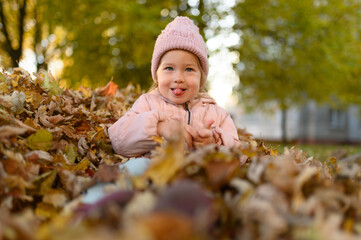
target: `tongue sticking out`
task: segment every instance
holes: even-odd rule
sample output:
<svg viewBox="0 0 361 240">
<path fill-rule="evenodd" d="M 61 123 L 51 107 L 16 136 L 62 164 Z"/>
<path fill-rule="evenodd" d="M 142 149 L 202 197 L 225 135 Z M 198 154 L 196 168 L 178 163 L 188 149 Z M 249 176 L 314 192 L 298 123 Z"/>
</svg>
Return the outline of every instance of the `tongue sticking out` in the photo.
<svg viewBox="0 0 361 240">
<path fill-rule="evenodd" d="M 178 88 L 174 89 L 172 91 L 174 95 L 179 96 L 183 94 L 185 92 L 181 89 Z"/>
</svg>

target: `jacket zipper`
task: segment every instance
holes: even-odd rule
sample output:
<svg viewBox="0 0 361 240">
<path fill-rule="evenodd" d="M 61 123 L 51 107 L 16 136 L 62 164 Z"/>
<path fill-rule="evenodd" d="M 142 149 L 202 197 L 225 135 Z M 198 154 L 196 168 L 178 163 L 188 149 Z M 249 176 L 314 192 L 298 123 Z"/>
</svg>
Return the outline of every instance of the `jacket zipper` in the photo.
<svg viewBox="0 0 361 240">
<path fill-rule="evenodd" d="M 188 113 L 188 125 L 190 125 L 191 115 L 191 113 L 188 106 L 188 102 L 185 102 L 185 109 Z"/>
</svg>

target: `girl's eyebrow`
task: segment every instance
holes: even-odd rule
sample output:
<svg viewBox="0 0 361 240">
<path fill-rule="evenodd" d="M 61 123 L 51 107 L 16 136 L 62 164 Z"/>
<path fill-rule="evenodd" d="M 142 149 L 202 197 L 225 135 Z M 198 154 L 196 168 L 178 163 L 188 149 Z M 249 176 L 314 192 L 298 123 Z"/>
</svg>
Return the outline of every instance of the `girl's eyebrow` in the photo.
<svg viewBox="0 0 361 240">
<path fill-rule="evenodd" d="M 167 62 L 161 62 L 160 65 L 173 65 L 175 63 Z"/>
<path fill-rule="evenodd" d="M 187 66 L 198 66 L 197 63 L 193 63 L 189 62 L 190 63 L 185 63 L 182 65 Z M 161 62 L 160 65 L 175 65 L 175 63 L 169 62 Z"/>
</svg>

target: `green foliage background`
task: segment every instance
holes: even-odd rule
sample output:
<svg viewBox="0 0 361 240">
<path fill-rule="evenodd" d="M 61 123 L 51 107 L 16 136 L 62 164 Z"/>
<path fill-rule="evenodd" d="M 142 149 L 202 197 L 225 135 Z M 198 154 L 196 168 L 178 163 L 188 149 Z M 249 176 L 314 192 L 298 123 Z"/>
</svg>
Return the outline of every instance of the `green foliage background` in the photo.
<svg viewBox="0 0 361 240">
<path fill-rule="evenodd" d="M 240 37 L 240 41 L 229 49 L 239 54 L 239 62 L 233 67 L 239 75 L 239 83 L 238 91 L 244 104 L 251 108 L 262 106 L 267 108 L 269 102 L 276 102 L 283 111 L 294 105 L 299 105 L 311 99 L 321 103 L 327 102 L 337 107 L 360 102 L 361 56 L 361 3 L 357 0 L 307 0 L 303 1 L 291 0 L 237 0 L 231 10 L 224 10 L 225 1 L 215 0 L 151 0 L 103 0 L 1 0 L 0 5 L 0 67 L 6 69 L 17 66 L 18 62 L 25 57 L 25 51 L 30 50 L 35 53 L 37 69 L 46 68 L 52 60 L 61 60 L 64 65 L 62 79 L 66 80 L 71 87 L 81 84 L 90 85 L 94 87 L 106 84 L 111 78 L 123 88 L 130 82 L 148 88 L 152 82 L 150 72 L 150 64 L 154 43 L 161 30 L 177 15 L 189 16 L 197 24 L 206 40 L 221 33 L 236 32 Z M 228 31 L 224 31 L 225 25 L 221 23 L 232 15 L 235 22 Z"/>
<path fill-rule="evenodd" d="M 237 20 L 234 29 L 242 34 L 242 42 L 234 48 L 239 54 L 241 63 L 236 68 L 240 76 L 239 90 L 244 103 L 250 106 L 266 106 L 271 101 L 277 102 L 281 109 L 287 109 L 293 105 L 302 103 L 307 100 L 311 99 L 321 103 L 327 102 L 339 108 L 343 103 L 360 103 L 361 57 L 361 18 L 360 14 L 361 2 L 357 0 L 334 0 L 326 1 L 306 0 L 302 1 L 294 0 L 244 0 L 237 3 L 234 10 Z"/>
<path fill-rule="evenodd" d="M 143 0 L 110 0 L 106 1 L 94 0 L 81 1 L 77 0 L 5 0 L 1 2 L 1 9 L 4 14 L 1 19 L 5 22 L 0 26 L 10 32 L 11 45 L 7 44 L 7 40 L 3 30 L 0 34 L 0 44 L 7 45 L 16 50 L 21 46 L 25 49 L 31 49 L 36 55 L 38 69 L 43 68 L 47 69 L 49 63 L 55 59 L 60 59 L 64 65 L 62 79 L 66 80 L 70 86 L 76 86 L 80 84 L 90 85 L 94 87 L 106 84 L 111 79 L 122 87 L 130 82 L 138 84 L 145 88 L 152 83 L 150 71 L 151 56 L 156 38 L 164 27 L 177 15 L 190 16 L 198 25 L 202 34 L 206 24 L 202 21 L 202 17 L 205 13 L 203 0 L 191 6 L 184 0 L 149 1 Z M 1 51 L 0 66 L 4 68 L 15 67 L 14 63 L 24 58 L 24 54 L 13 62 L 11 59 L 12 51 Z M 25 7 L 26 14 L 23 20 L 25 27 L 24 41 L 20 38 L 19 31 L 21 21 L 21 10 Z"/>
</svg>

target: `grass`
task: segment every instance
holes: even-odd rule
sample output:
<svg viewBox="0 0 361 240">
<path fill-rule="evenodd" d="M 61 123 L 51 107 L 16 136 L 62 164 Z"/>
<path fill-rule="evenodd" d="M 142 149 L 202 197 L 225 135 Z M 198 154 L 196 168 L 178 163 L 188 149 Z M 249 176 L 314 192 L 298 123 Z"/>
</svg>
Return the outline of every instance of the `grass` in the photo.
<svg viewBox="0 0 361 240">
<path fill-rule="evenodd" d="M 277 142 L 266 142 L 264 143 L 268 146 L 272 145 L 273 148 L 278 150 L 279 153 L 282 154 L 286 146 L 289 150 L 293 145 L 297 149 L 302 150 L 306 155 L 308 157 L 312 156 L 321 161 L 326 161 L 332 156 L 339 160 L 347 156 L 350 156 L 361 152 L 361 145 L 342 145 L 320 144 L 304 144 L 292 143 L 284 144 Z"/>
</svg>

